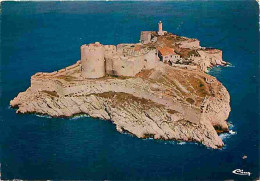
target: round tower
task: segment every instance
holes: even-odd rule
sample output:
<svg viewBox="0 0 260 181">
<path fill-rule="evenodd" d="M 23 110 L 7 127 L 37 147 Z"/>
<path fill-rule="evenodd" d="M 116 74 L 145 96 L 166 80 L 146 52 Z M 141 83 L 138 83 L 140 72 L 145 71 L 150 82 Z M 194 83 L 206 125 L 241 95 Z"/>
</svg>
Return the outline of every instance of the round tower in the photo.
<svg viewBox="0 0 260 181">
<path fill-rule="evenodd" d="M 105 50 L 103 46 L 99 42 L 95 42 L 97 43 L 86 45 L 86 44 L 81 46 L 81 64 L 82 66 L 81 73 L 84 78 L 99 78 L 105 76 L 105 63 L 104 54 Z"/>
</svg>

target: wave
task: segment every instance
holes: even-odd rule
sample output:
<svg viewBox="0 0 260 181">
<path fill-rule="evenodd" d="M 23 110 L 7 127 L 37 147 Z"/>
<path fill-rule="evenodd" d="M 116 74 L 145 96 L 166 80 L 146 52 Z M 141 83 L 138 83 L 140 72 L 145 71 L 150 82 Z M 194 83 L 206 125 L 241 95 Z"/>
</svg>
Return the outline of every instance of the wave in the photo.
<svg viewBox="0 0 260 181">
<path fill-rule="evenodd" d="M 46 115 L 34 114 L 38 117 L 51 119 L 49 118 L 51 118 L 53 117 Z"/>
<path fill-rule="evenodd" d="M 235 68 L 235 65 L 229 64 L 224 67 L 228 67 Z"/>
<path fill-rule="evenodd" d="M 236 134 L 236 132 L 232 130 L 231 130 L 228 132 L 232 135 Z"/>
<path fill-rule="evenodd" d="M 182 145 L 187 144 L 187 142 L 177 142 L 178 145 Z"/>
<path fill-rule="evenodd" d="M 144 140 L 152 140 L 163 143 L 163 144 L 178 145 L 186 145 L 193 144 L 198 145 L 200 144 L 196 142 L 184 141 L 170 140 L 158 140 L 151 138 L 147 138 Z"/>
<path fill-rule="evenodd" d="M 82 118 L 91 117 L 89 115 L 85 114 L 79 114 L 81 115 L 76 115 L 69 119 L 72 120 L 76 120 Z"/>
<path fill-rule="evenodd" d="M 219 135 L 219 137 L 223 140 L 230 138 L 230 136 L 237 134 L 238 133 L 232 130 L 231 129 L 228 133 L 224 133 Z"/>
<path fill-rule="evenodd" d="M 230 138 L 231 136 L 236 134 L 238 133 L 232 130 L 231 129 L 228 133 L 224 133 L 219 135 L 219 136 L 223 141 Z M 228 145 L 226 144 L 223 145 L 225 146 L 220 149 L 222 150 L 226 150 Z"/>
</svg>

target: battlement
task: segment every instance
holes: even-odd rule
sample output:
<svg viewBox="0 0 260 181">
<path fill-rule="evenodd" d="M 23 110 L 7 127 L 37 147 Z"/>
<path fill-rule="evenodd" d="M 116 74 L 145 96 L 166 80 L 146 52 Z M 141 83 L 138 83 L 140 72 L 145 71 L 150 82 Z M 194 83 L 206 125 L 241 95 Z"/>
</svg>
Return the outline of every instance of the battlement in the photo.
<svg viewBox="0 0 260 181">
<path fill-rule="evenodd" d="M 71 71 L 75 69 L 78 69 L 81 65 L 80 63 L 82 62 L 78 61 L 74 64 L 64 68 L 57 71 L 51 72 L 50 73 L 46 72 L 38 72 L 30 78 L 33 79 L 38 79 L 51 77 L 56 76 L 64 75 Z"/>
<path fill-rule="evenodd" d="M 103 45 L 102 45 L 98 42 L 97 42 L 93 44 L 87 44 L 89 45 L 85 44 L 81 46 L 81 49 L 85 49 L 85 51 L 97 51 L 95 50 L 100 51 L 100 49 L 104 49 Z"/>
<path fill-rule="evenodd" d="M 105 50 L 116 50 L 116 46 L 114 45 L 104 45 Z"/>
<path fill-rule="evenodd" d="M 103 45 L 99 43 L 101 42 L 94 42 L 96 43 L 92 43 L 87 45 L 85 44 L 87 47 L 102 47 Z"/>
<path fill-rule="evenodd" d="M 211 54 L 220 53 L 222 53 L 222 51 L 218 49 L 212 48 L 205 48 L 204 52 Z"/>
<path fill-rule="evenodd" d="M 111 55 L 116 53 L 117 51 L 117 47 L 114 45 L 105 45 L 103 46 L 105 50 L 105 57 L 107 55 Z"/>
</svg>

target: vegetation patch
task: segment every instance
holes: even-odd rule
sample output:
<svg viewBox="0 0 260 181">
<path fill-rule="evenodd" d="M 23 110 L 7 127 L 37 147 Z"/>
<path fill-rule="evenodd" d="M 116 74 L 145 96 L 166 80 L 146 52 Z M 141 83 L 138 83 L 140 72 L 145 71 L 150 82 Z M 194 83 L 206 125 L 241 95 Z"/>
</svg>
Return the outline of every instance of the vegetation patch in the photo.
<svg viewBox="0 0 260 181">
<path fill-rule="evenodd" d="M 198 57 L 199 56 L 200 56 L 198 52 L 196 50 L 192 50 L 188 52 L 188 56 L 192 56 L 193 55 Z"/>
<path fill-rule="evenodd" d="M 204 97 L 208 95 L 209 96 L 210 94 L 207 89 L 207 88 L 201 80 L 197 78 L 190 78 L 189 81 L 190 83 L 197 93 L 199 97 Z"/>
</svg>

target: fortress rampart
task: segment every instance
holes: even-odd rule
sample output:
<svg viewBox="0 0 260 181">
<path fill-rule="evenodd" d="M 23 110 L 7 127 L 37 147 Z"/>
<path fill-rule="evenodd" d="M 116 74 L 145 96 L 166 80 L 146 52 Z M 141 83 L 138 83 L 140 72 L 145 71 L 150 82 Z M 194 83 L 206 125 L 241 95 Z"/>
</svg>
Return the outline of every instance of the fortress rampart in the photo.
<svg viewBox="0 0 260 181">
<path fill-rule="evenodd" d="M 110 75 L 123 76 L 134 76 L 138 73 L 144 69 L 151 69 L 155 67 L 157 65 L 158 61 L 156 55 L 156 50 L 152 50 L 145 54 L 142 54 L 138 56 L 131 56 L 129 55 L 127 56 L 119 53 L 111 57 L 106 58 L 106 74 Z"/>
<path fill-rule="evenodd" d="M 217 65 L 218 64 L 220 65 L 222 61 L 222 51 L 217 49 L 205 49 L 203 50 L 198 50 L 199 55 L 203 58 L 211 60 L 211 64 L 212 63 Z"/>
<path fill-rule="evenodd" d="M 180 47 L 183 48 L 200 48 L 200 41 L 196 39 L 189 39 L 185 41 L 182 41 Z"/>
<path fill-rule="evenodd" d="M 207 67 L 211 67 L 215 65 L 224 65 L 227 63 L 223 61 L 222 56 L 222 51 L 217 49 L 203 49 L 201 50 L 196 51 L 198 52 L 200 56 L 199 58 L 201 62 L 203 62 L 204 65 L 201 66 Z"/>
<path fill-rule="evenodd" d="M 56 76 L 65 75 L 71 71 L 73 71 L 73 70 L 78 68 L 81 67 L 81 61 L 77 61 L 76 63 L 72 65 L 65 68 L 61 69 L 60 70 L 48 73 L 44 72 L 39 72 L 32 76 L 31 79 L 39 79 L 45 77 L 51 77 Z"/>
<path fill-rule="evenodd" d="M 61 83 L 57 81 L 55 81 L 48 79 L 31 79 L 31 89 L 33 89 L 43 91 L 50 91 L 58 93 L 60 95 L 64 95 L 64 89 Z"/>
<path fill-rule="evenodd" d="M 122 56 L 116 59 L 112 59 L 112 73 L 113 75 L 122 76 L 134 76 L 139 72 L 142 70 L 143 66 L 143 61 L 142 57 L 131 57 L 133 58 L 125 57 Z"/>
</svg>

